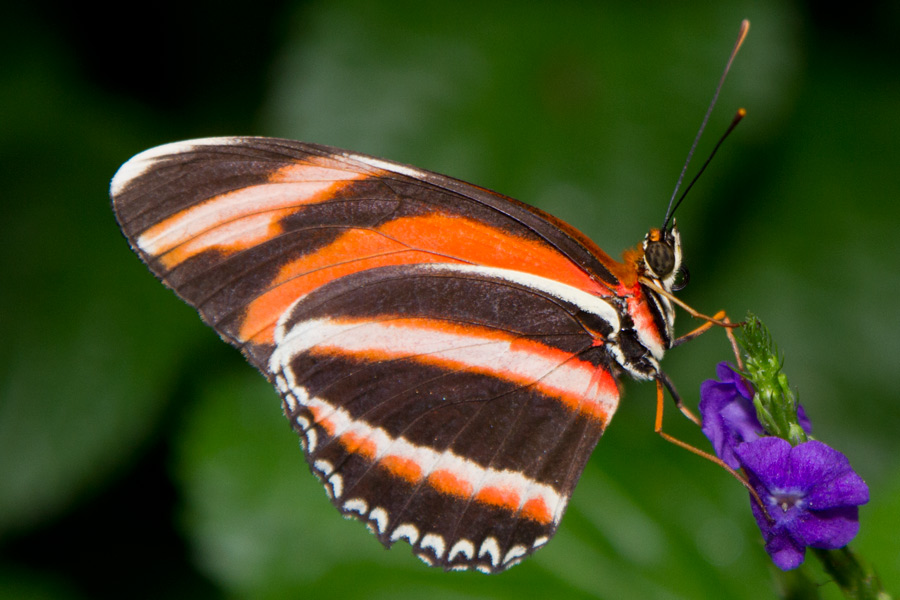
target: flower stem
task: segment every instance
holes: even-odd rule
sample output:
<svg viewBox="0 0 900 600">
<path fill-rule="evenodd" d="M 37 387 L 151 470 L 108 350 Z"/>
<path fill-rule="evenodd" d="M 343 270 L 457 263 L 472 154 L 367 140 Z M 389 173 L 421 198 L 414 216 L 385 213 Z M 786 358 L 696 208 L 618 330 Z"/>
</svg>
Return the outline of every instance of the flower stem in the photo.
<svg viewBox="0 0 900 600">
<path fill-rule="evenodd" d="M 856 600 L 890 600 L 891 595 L 885 592 L 877 575 L 873 570 L 862 563 L 848 547 L 835 550 L 828 550 L 812 548 L 813 553 L 818 557 L 824 569 L 841 589 L 846 597 Z"/>
</svg>

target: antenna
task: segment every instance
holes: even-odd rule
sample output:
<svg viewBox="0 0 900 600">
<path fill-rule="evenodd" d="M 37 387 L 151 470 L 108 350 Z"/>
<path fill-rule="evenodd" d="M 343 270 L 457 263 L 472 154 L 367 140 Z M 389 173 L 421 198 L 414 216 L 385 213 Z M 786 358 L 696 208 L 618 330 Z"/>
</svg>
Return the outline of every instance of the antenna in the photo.
<svg viewBox="0 0 900 600">
<path fill-rule="evenodd" d="M 686 160 L 679 176 L 668 206 L 662 229 L 665 229 L 675 210 L 683 199 L 684 195 L 673 205 L 675 199 L 700 138 L 706 126 L 711 113 L 716 103 L 725 79 L 736 55 L 747 35 L 750 25 L 749 20 L 745 19 L 741 22 L 738 36 L 716 88 L 715 92 L 692 144 Z M 711 160 L 720 145 L 746 113 L 745 109 L 740 109 L 726 132 L 722 137 L 700 171 L 701 174 Z M 685 193 L 691 188 L 699 175 L 692 180 Z"/>
<path fill-rule="evenodd" d="M 737 125 L 746 115 L 746 110 L 743 108 L 739 108 L 726 132 L 721 137 L 704 163 L 698 172 L 691 181 L 673 207 L 670 200 L 670 210 L 662 228 L 665 229 L 669 220 L 677 209 L 695 183 L 696 183 L 709 164 L 724 141 L 734 129 Z"/>
</svg>

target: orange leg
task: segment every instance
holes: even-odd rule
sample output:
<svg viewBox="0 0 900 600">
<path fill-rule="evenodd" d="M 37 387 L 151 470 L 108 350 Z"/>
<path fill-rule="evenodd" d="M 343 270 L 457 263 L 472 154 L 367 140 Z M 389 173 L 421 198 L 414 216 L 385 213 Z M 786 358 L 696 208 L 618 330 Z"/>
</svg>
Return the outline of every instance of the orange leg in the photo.
<svg viewBox="0 0 900 600">
<path fill-rule="evenodd" d="M 691 410 L 686 407 L 668 377 L 661 370 L 657 375 L 657 410 L 654 429 L 663 439 L 716 464 L 728 472 L 746 488 L 754 500 L 760 507 L 768 520 L 772 520 L 759 496 L 744 476 L 736 471 L 719 458 L 692 445 L 676 438 L 663 431 L 664 387 L 668 390 L 680 412 L 697 425 L 702 427 L 702 422 Z M 648 280 L 642 279 L 641 281 L 682 308 L 692 316 L 705 321 L 702 325 L 674 340 L 673 347 L 694 339 L 715 325 L 723 327 L 731 345 L 739 369 L 744 369 L 737 342 L 731 330 L 743 323 L 732 323 L 723 309 L 711 317 L 700 313 Z"/>
<path fill-rule="evenodd" d="M 724 310 L 720 310 L 710 318 L 697 314 L 707 321 L 695 329 L 675 339 L 672 345 L 674 347 L 694 339 L 708 330 L 714 325 L 719 324 L 724 326 L 726 334 L 732 347 L 733 352 L 739 369 L 743 370 L 743 364 L 740 355 L 740 351 L 732 330 L 732 329 L 741 324 L 732 324 Z"/>
<path fill-rule="evenodd" d="M 727 328 L 739 327 L 742 323 L 731 323 L 725 316 L 725 311 L 719 311 L 715 316 L 711 317 L 699 312 L 688 305 L 650 280 L 642 277 L 640 282 L 654 291 L 670 300 L 673 303 L 679 306 L 693 317 L 708 321 L 700 328 L 704 331 L 712 324 L 718 325 Z"/>
<path fill-rule="evenodd" d="M 656 380 L 657 388 L 657 408 L 654 431 L 660 435 L 663 439 L 695 454 L 723 468 L 742 484 L 749 492 L 754 500 L 762 509 L 767 518 L 771 520 L 765 507 L 756 491 L 749 483 L 745 477 L 733 469 L 719 458 L 688 443 L 678 439 L 662 431 L 664 403 L 664 387 L 668 389 L 676 405 L 683 414 L 699 426 L 702 422 L 685 406 L 668 378 L 664 373 L 660 372 Z"/>
<path fill-rule="evenodd" d="M 744 369 L 737 343 L 732 332 L 733 328 L 741 326 L 742 322 L 732 323 L 724 310 L 720 310 L 712 317 L 702 314 L 680 300 L 670 293 L 659 287 L 653 282 L 645 278 L 641 278 L 641 282 L 683 309 L 694 318 L 698 318 L 705 321 L 702 325 L 674 340 L 673 347 L 691 340 L 705 332 L 714 325 L 718 325 L 724 328 L 731 344 L 739 369 Z"/>
<path fill-rule="evenodd" d="M 694 339 L 707 331 L 718 322 L 726 323 L 730 323 L 724 310 L 720 310 L 708 320 L 698 327 L 685 334 L 677 338 L 672 345 L 677 346 Z"/>
</svg>

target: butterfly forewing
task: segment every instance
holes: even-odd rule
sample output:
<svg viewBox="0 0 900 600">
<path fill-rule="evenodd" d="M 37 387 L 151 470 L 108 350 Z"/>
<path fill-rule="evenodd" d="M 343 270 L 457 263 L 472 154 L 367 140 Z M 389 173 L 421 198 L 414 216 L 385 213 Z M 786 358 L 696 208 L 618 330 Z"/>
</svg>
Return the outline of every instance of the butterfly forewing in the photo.
<svg viewBox="0 0 900 600">
<path fill-rule="evenodd" d="M 386 546 L 404 538 L 426 562 L 450 568 L 504 569 L 542 545 L 553 534 L 583 466 L 618 404 L 617 368 L 603 342 L 619 333 L 616 263 L 575 230 L 530 207 L 481 188 L 431 173 L 325 147 L 263 138 L 221 138 L 166 145 L 137 156 L 123 166 L 111 184 L 114 207 L 123 232 L 149 267 L 273 382 L 282 395 L 285 414 L 304 442 L 308 461 L 342 513 L 364 520 Z"/>
</svg>

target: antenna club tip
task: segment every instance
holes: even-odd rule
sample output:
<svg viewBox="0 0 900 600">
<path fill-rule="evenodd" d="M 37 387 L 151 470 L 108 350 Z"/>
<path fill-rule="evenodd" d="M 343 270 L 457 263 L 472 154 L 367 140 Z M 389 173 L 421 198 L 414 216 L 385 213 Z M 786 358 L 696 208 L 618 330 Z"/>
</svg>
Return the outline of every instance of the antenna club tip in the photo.
<svg viewBox="0 0 900 600">
<path fill-rule="evenodd" d="M 744 108 L 739 108 L 737 112 L 737 116 L 740 118 L 742 118 L 746 116 L 747 112 L 748 111 Z"/>
<path fill-rule="evenodd" d="M 737 40 L 732 56 L 736 53 L 746 38 L 749 30 L 750 24 L 749 20 L 744 19 L 741 23 Z"/>
</svg>

